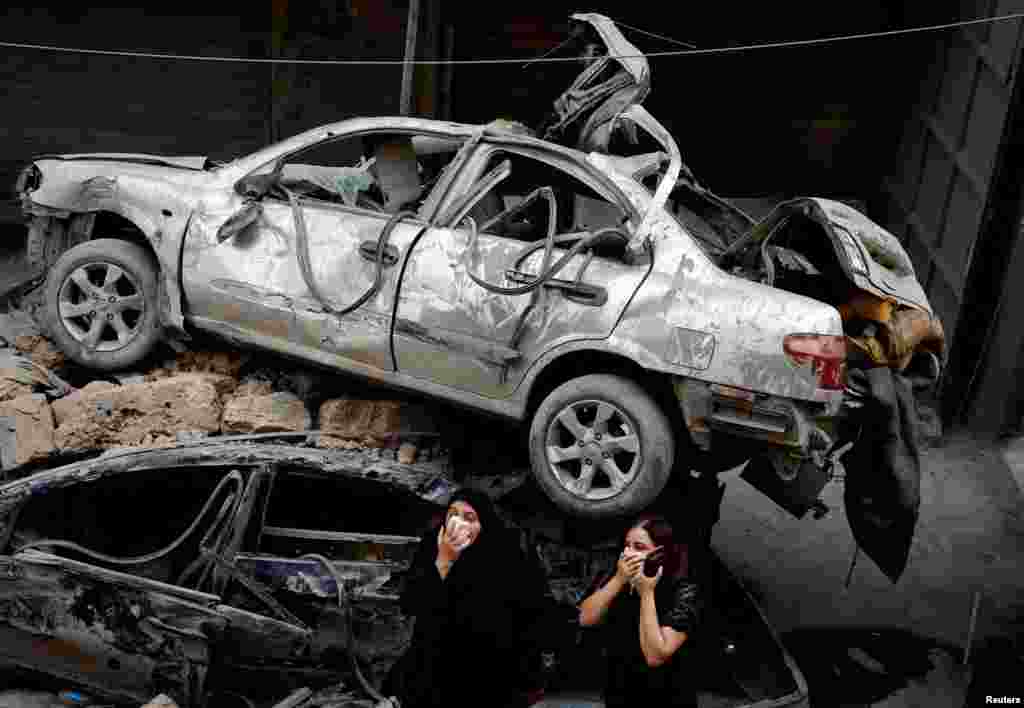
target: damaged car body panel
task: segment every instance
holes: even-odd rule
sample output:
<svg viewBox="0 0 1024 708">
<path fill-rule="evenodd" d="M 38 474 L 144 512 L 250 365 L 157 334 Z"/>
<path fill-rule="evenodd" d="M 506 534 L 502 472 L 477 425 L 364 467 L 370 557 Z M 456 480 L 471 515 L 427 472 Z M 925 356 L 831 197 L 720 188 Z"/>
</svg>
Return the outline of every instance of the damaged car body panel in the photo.
<svg viewBox="0 0 1024 708">
<path fill-rule="evenodd" d="M 284 680 L 336 679 L 348 670 L 342 659 L 353 649 L 375 669 L 392 664 L 408 642 L 412 625 L 397 608 L 402 578 L 420 537 L 396 532 L 420 529 L 444 508 L 439 506 L 457 486 L 431 470 L 390 470 L 380 461 L 360 470 L 355 455 L 240 439 L 231 442 L 199 443 L 164 449 L 121 451 L 36 474 L 0 487 L 0 511 L 4 544 L 0 552 L 0 662 L 52 675 L 106 700 L 139 702 L 164 692 L 184 707 L 199 708 L 217 691 L 255 691 L 258 684 L 277 691 Z M 154 526 L 151 501 L 162 504 L 159 520 Z M 381 517 L 378 510 L 392 506 L 398 513 Z M 135 508 L 124 509 L 125 494 L 133 498 Z"/>
<path fill-rule="evenodd" d="M 182 705 L 191 705 L 201 697 L 193 691 L 203 685 L 210 662 L 210 643 L 226 622 L 210 605 L 215 597 L 108 570 L 37 551 L 29 551 L 1 559 L 6 573 L 0 586 L 0 621 L 5 627 L 1 662 L 43 672 L 120 700 L 138 700 L 168 690 L 181 697 Z"/>
<path fill-rule="evenodd" d="M 39 159 L 32 163 L 37 173 L 34 188 L 22 192 L 23 210 L 37 222 L 30 225 L 30 240 L 32 229 L 45 231 L 59 226 L 54 220 L 61 216 L 107 212 L 120 215 L 140 231 L 160 263 L 162 277 L 161 320 L 164 325 L 181 334 L 184 325 L 179 267 L 182 235 L 200 193 L 211 181 L 211 174 L 194 168 L 197 160 L 165 159 L 148 156 L 134 163 L 128 155 L 122 161 L 116 153 L 108 156 L 96 155 L 66 156 Z M 91 233 L 79 234 L 78 242 L 97 237 Z"/>
</svg>

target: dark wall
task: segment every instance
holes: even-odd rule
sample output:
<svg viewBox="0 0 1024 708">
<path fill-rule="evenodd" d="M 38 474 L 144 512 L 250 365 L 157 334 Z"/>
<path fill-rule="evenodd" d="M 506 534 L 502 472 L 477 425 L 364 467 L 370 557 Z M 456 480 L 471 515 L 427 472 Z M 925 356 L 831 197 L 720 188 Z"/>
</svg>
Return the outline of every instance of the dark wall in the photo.
<svg viewBox="0 0 1024 708">
<path fill-rule="evenodd" d="M 401 67 L 272 66 L 261 64 L 115 57 L 0 47 L 0 222 L 19 218 L 11 189 L 18 170 L 32 155 L 57 152 L 139 152 L 233 158 L 298 131 L 355 115 L 397 112 Z M 167 4 L 143 9 L 61 6 L 8 7 L 0 12 L 2 40 L 25 43 L 210 56 L 314 58 L 394 58 L 403 55 L 406 0 L 352 0 L 347 3 L 276 1 L 224 9 L 222 5 Z"/>
<path fill-rule="evenodd" d="M 814 194 L 871 199 L 888 167 L 934 38 L 916 37 L 849 42 L 828 47 L 764 50 L 752 53 L 651 59 L 653 86 L 647 105 L 675 135 L 688 163 L 708 186 L 728 196 Z M 0 199 L 8 200 L 16 171 L 30 156 L 41 152 L 136 151 L 232 157 L 317 124 L 357 115 L 398 113 L 400 66 L 290 66 L 107 57 L 0 48 L 3 119 L 0 123 Z M 210 17 L 206 7 L 177 4 L 144 9 L 73 7 L 7 8 L 0 17 L 3 38 L 24 42 L 193 54 L 316 59 L 338 57 L 393 59 L 402 57 L 408 0 L 274 0 L 266 5 L 243 5 Z M 861 32 L 952 18 L 934 9 L 892 10 L 879 0 L 854 4 L 826 5 L 805 1 L 764 5 L 687 4 L 683 15 L 674 4 L 521 0 L 514 4 L 446 4 L 437 0 L 423 0 L 419 57 L 479 58 L 539 55 L 564 38 L 569 14 L 580 9 L 603 13 L 629 24 L 710 47 Z M 448 78 L 438 69 L 417 68 L 417 113 L 428 115 L 443 112 L 456 121 L 477 122 L 503 116 L 534 124 L 579 70 L 575 64 L 457 66 Z M 625 35 L 643 50 L 674 49 L 674 45 L 627 30 Z M 0 221 L 16 217 L 13 201 L 0 203 Z M 451 24 L 451 35 L 435 28 Z"/>
<path fill-rule="evenodd" d="M 829 194 L 872 199 L 898 142 L 907 110 L 930 54 L 921 50 L 934 36 L 851 41 L 830 46 L 762 50 L 734 54 L 651 59 L 652 91 L 645 104 L 674 134 L 689 165 L 712 189 L 732 196 L 789 193 Z M 695 43 L 702 48 L 874 31 L 949 19 L 948 15 L 915 6 L 904 13 L 879 0 L 859 3 L 686 3 L 684 15 L 672 8 L 685 4 L 603 2 L 565 3 L 554 0 L 543 3 L 528 0 L 511 6 L 490 6 L 476 14 L 465 12 L 446 20 L 456 23 L 456 57 L 540 55 L 565 36 L 568 16 L 580 6 L 640 28 Z M 498 115 L 538 117 L 579 69 L 568 65 L 456 67 L 454 76 L 455 114 L 465 121 L 486 121 Z M 625 37 L 646 52 L 680 48 L 626 29 Z"/>
</svg>

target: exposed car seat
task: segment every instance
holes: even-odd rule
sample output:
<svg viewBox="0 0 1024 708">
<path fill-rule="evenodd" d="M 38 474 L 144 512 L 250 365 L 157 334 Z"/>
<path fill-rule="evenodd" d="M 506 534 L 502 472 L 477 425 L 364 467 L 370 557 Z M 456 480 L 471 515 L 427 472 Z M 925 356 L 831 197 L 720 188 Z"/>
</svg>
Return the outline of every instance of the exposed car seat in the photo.
<svg viewBox="0 0 1024 708">
<path fill-rule="evenodd" d="M 395 213 L 405 205 L 420 200 L 424 188 L 420 178 L 416 155 L 410 136 L 394 136 L 377 144 L 374 151 L 375 163 L 371 169 L 379 187 L 385 198 L 384 209 L 389 213 Z"/>
</svg>

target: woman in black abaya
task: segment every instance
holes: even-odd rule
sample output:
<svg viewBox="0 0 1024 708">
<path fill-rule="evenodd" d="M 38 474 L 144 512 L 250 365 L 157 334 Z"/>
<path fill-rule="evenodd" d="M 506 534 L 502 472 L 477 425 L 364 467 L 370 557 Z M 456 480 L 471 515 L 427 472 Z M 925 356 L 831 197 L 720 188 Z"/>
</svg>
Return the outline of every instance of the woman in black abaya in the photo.
<svg viewBox="0 0 1024 708">
<path fill-rule="evenodd" d="M 401 601 L 403 612 L 416 617 L 411 647 L 390 673 L 384 693 L 397 696 L 404 708 L 421 708 L 469 706 L 526 707 L 530 688 L 525 660 L 531 653 L 531 630 L 543 615 L 545 596 L 544 579 L 537 566 L 529 563 L 515 536 L 504 526 L 486 495 L 472 490 L 462 490 L 453 495 L 443 524 L 424 535 L 410 569 Z"/>
</svg>

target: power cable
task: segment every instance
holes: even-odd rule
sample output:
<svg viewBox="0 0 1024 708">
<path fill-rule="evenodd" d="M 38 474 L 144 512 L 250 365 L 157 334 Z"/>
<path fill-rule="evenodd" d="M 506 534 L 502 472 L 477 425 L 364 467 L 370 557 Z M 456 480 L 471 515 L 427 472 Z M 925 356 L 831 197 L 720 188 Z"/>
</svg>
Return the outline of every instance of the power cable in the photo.
<svg viewBox="0 0 1024 708">
<path fill-rule="evenodd" d="M 0 42 L 0 47 L 84 54 L 169 60 L 271 64 L 372 66 L 377 65 L 393 66 L 414 65 L 490 65 L 532 63 L 579 62 L 579 57 L 542 57 L 531 60 L 527 57 L 515 58 L 479 59 L 423 59 L 407 61 L 403 59 L 371 60 L 341 59 L 282 59 L 193 55 L 80 48 L 28 43 Z M 934 25 L 809 39 L 773 42 L 701 49 L 673 50 L 643 53 L 632 55 L 612 55 L 612 58 L 654 58 L 735 53 L 747 51 L 809 46 L 863 39 L 870 39 L 935 31 L 1019 19 L 1024 18 L 1024 13 L 1012 13 L 1003 15 Z"/>
</svg>

